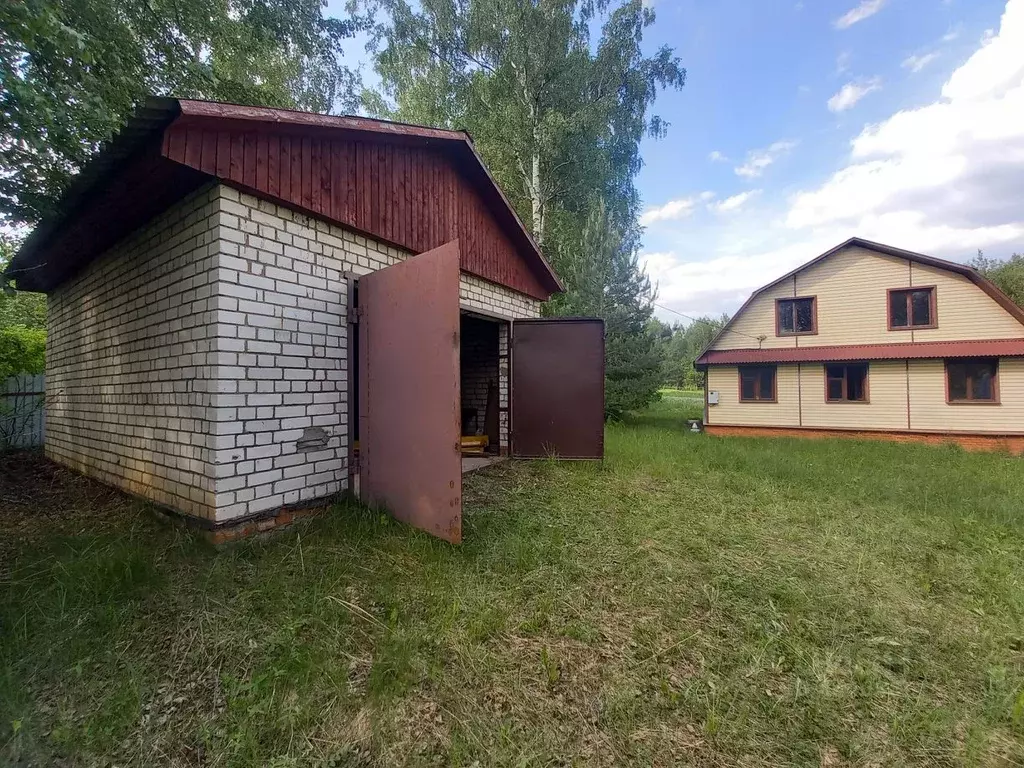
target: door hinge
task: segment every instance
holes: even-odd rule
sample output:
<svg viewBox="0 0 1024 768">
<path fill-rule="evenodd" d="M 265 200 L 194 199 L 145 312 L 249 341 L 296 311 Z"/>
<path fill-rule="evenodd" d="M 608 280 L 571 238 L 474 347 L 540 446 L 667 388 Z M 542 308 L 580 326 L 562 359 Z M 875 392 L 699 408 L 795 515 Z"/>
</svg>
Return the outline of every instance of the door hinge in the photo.
<svg viewBox="0 0 1024 768">
<path fill-rule="evenodd" d="M 347 322 L 350 324 L 358 324 L 360 319 L 364 314 L 364 308 L 360 307 L 350 307 L 347 311 Z"/>
</svg>

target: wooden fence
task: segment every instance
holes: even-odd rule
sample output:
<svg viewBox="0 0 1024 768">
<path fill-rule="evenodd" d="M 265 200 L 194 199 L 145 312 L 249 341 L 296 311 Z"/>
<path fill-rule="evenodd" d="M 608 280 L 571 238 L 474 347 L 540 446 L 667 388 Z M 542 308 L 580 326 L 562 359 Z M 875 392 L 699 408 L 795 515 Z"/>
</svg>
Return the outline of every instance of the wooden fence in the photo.
<svg viewBox="0 0 1024 768">
<path fill-rule="evenodd" d="M 41 447 L 44 443 L 45 429 L 44 405 L 45 395 L 45 375 L 22 374 L 7 379 L 0 383 L 0 451 Z"/>
</svg>

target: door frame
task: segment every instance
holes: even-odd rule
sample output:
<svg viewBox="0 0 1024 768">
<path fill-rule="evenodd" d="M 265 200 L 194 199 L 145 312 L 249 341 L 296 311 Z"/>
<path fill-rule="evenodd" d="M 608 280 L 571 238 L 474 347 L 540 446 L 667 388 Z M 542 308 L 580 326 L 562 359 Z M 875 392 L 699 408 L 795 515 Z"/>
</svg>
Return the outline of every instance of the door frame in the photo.
<svg viewBox="0 0 1024 768">
<path fill-rule="evenodd" d="M 358 361 L 354 346 L 354 340 L 359 332 L 358 323 L 358 307 L 356 303 L 357 287 L 360 275 L 351 271 L 345 271 L 341 274 L 346 283 L 347 298 L 346 307 L 346 334 L 347 376 L 348 380 L 347 393 L 347 412 L 348 416 L 347 431 L 347 458 L 346 467 L 348 475 L 348 492 L 358 500 L 358 461 L 355 446 L 355 432 L 358 416 L 356 399 L 358 390 Z"/>
</svg>

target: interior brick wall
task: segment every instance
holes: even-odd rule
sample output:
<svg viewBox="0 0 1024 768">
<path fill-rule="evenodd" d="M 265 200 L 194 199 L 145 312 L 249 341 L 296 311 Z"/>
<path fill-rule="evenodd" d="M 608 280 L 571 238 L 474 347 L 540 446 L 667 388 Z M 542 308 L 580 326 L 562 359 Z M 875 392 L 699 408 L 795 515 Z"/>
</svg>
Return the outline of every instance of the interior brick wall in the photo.
<svg viewBox="0 0 1024 768">
<path fill-rule="evenodd" d="M 219 222 L 219 193 L 212 187 L 193 194 L 153 220 L 50 295 L 48 302 L 48 340 L 46 353 L 47 421 L 45 452 L 51 459 L 92 477 L 199 518 L 213 516 L 213 480 L 210 474 L 210 443 L 214 430 L 212 405 L 216 362 L 212 339 L 218 307 L 213 294 Z"/>
<path fill-rule="evenodd" d="M 485 321 L 464 319 L 461 332 L 461 400 L 463 410 L 475 408 L 476 418 L 473 424 L 463 424 L 463 434 L 484 434 L 486 430 L 486 416 L 488 393 L 491 385 L 498 386 L 499 374 L 499 324 Z"/>
</svg>

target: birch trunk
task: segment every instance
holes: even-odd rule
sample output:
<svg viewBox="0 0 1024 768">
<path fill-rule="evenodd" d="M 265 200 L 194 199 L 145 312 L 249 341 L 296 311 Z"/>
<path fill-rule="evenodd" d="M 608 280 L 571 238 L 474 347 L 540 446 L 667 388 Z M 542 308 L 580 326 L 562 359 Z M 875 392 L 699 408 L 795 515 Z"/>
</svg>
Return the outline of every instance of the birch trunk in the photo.
<svg viewBox="0 0 1024 768">
<path fill-rule="evenodd" d="M 530 186 L 531 192 L 532 214 L 533 234 L 538 245 L 542 245 L 544 238 L 545 214 L 543 198 L 541 191 L 542 187 L 541 178 L 541 160 L 539 150 L 535 147 L 531 160 L 531 181 Z"/>
</svg>

